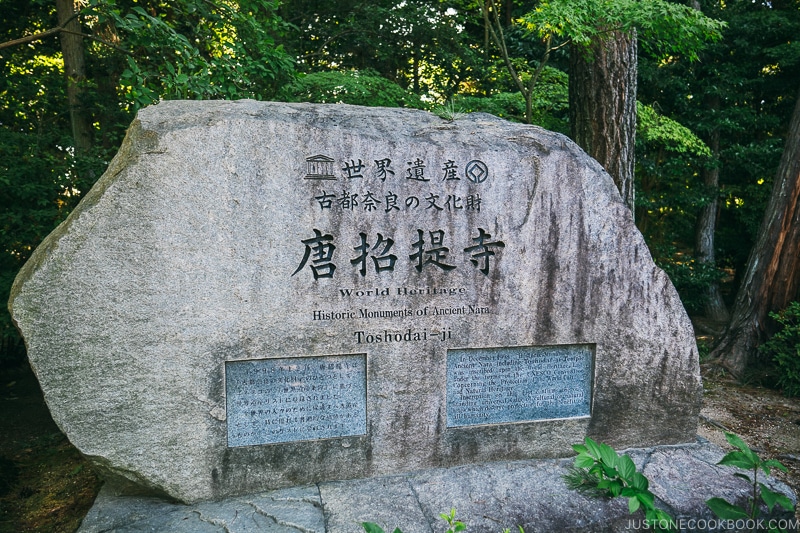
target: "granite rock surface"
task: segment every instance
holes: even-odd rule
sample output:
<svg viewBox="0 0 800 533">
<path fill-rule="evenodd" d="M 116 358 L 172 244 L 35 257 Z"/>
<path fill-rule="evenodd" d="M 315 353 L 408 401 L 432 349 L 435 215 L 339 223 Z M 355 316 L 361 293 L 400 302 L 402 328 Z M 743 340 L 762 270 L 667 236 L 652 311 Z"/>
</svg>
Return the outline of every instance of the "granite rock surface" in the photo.
<svg viewBox="0 0 800 533">
<path fill-rule="evenodd" d="M 701 402 L 698 356 L 690 322 L 668 277 L 657 267 L 609 175 L 565 136 L 477 113 L 451 123 L 423 111 L 305 104 L 167 101 L 140 111 L 110 168 L 69 217 L 37 249 L 16 280 L 9 305 L 55 421 L 78 449 L 110 477 L 188 502 L 346 478 L 360 478 L 485 461 L 567 456 L 586 435 L 620 448 L 693 441 Z M 552 353 L 544 368 L 525 350 L 575 346 L 591 356 L 580 368 L 562 367 Z M 464 354 L 464 372 L 454 379 L 448 353 Z M 453 379 L 467 380 L 456 404 L 446 396 Z M 478 413 L 487 421 L 457 427 L 450 420 Z M 500 405 L 515 407 L 510 421 L 497 418 Z M 520 347 L 518 364 L 497 348 Z"/>
</svg>

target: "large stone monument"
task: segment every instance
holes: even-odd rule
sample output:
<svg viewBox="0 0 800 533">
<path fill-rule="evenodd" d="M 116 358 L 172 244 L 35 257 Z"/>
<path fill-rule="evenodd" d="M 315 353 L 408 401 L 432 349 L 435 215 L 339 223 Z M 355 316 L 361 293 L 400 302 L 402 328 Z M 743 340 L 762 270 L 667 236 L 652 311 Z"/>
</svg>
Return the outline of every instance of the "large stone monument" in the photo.
<svg viewBox="0 0 800 533">
<path fill-rule="evenodd" d="M 493 460 L 571 455 L 571 445 L 588 435 L 621 448 L 693 441 L 702 393 L 692 328 L 668 276 L 658 269 L 607 173 L 565 136 L 479 114 L 449 122 L 422 111 L 278 103 L 170 101 L 140 111 L 110 168 L 67 220 L 44 241 L 15 281 L 10 305 L 53 417 L 77 448 L 108 474 L 184 501 L 195 501 L 272 488 Z"/>
</svg>

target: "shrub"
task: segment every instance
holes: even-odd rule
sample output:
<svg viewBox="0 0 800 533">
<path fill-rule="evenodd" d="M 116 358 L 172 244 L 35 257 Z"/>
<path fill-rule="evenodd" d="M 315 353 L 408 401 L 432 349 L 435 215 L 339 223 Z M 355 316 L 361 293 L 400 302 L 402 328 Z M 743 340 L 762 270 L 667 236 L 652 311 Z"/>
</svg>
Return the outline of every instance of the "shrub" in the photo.
<svg viewBox="0 0 800 533">
<path fill-rule="evenodd" d="M 784 395 L 796 397 L 800 395 L 800 302 L 792 302 L 787 308 L 778 313 L 770 313 L 770 317 L 777 321 L 781 327 L 766 343 L 759 347 L 760 354 L 771 359 L 779 368 L 778 385 L 783 388 Z"/>
<path fill-rule="evenodd" d="M 306 74 L 285 87 L 278 93 L 277 100 L 291 102 L 340 103 L 369 106 L 425 108 L 419 96 L 380 76 L 377 72 L 369 70 L 360 71 L 331 71 Z"/>
</svg>

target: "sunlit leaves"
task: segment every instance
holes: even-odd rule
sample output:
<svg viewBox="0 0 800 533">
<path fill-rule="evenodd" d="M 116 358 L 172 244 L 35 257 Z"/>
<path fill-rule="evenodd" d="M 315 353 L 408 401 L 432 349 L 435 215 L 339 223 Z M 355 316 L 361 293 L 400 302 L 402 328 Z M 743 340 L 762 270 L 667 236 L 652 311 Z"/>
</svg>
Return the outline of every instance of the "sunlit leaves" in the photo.
<svg viewBox="0 0 800 533">
<path fill-rule="evenodd" d="M 544 0 L 536 9 L 522 17 L 521 21 L 529 31 L 543 38 L 550 36 L 560 41 L 568 41 L 577 46 L 586 48 L 595 40 L 604 38 L 614 32 L 636 30 L 640 41 L 645 48 L 659 55 L 679 54 L 694 60 L 705 42 L 719 40 L 724 23 L 704 16 L 699 10 L 661 0 L 651 0 L 644 2 L 633 0 Z"/>
<path fill-rule="evenodd" d="M 269 96 L 277 90 L 278 81 L 286 81 L 293 71 L 293 60 L 274 40 L 289 28 L 275 12 L 276 4 L 261 0 L 242 0 L 235 2 L 189 0 L 168 5 L 135 6 L 125 10 L 113 0 L 93 0 L 93 12 L 101 23 L 112 24 L 123 37 L 122 47 L 130 50 L 127 67 L 121 74 L 120 83 L 136 108 L 163 99 L 212 99 L 261 98 Z"/>
</svg>

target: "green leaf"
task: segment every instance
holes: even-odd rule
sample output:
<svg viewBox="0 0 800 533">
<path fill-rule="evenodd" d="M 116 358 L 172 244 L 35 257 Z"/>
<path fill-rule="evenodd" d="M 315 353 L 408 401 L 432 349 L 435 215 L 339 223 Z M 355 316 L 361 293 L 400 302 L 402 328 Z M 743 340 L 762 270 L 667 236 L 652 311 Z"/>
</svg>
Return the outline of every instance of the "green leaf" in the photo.
<svg viewBox="0 0 800 533">
<path fill-rule="evenodd" d="M 747 470 L 751 470 L 756 466 L 749 456 L 742 452 L 729 452 L 716 464 L 721 465 L 733 466 Z"/>
<path fill-rule="evenodd" d="M 636 512 L 639 508 L 641 504 L 639 499 L 635 497 L 630 497 L 628 501 L 628 503 L 629 513 L 632 514 Z"/>
<path fill-rule="evenodd" d="M 751 468 L 760 462 L 759 458 L 739 436 L 732 433 L 726 433 L 726 438 L 729 443 L 737 448 L 752 462 L 753 466 L 749 467 Z"/>
<path fill-rule="evenodd" d="M 649 492 L 641 492 L 636 495 L 637 499 L 648 509 L 653 509 L 655 506 L 654 498 L 655 499 L 654 495 L 648 491 Z"/>
<path fill-rule="evenodd" d="M 618 480 L 612 480 L 609 485 L 609 491 L 613 497 L 619 497 L 623 489 L 622 483 Z"/>
<path fill-rule="evenodd" d="M 575 468 L 590 468 L 594 466 L 595 460 L 591 458 L 588 454 L 580 453 L 575 459 Z"/>
<path fill-rule="evenodd" d="M 718 518 L 725 520 L 736 520 L 749 518 L 748 514 L 740 507 L 729 503 L 725 500 L 721 498 L 715 497 L 706 501 L 707 505 Z"/>
<path fill-rule="evenodd" d="M 395 528 L 393 531 L 393 533 L 402 533 L 402 532 L 400 528 Z"/>
<path fill-rule="evenodd" d="M 626 454 L 621 456 L 617 462 L 617 469 L 621 477 L 630 481 L 636 471 L 635 465 L 631 458 Z"/>
<path fill-rule="evenodd" d="M 631 485 L 636 488 L 640 490 L 647 490 L 649 486 L 649 482 L 647 478 L 642 474 L 638 472 L 635 472 L 632 477 L 631 481 Z"/>
<path fill-rule="evenodd" d="M 592 467 L 595 463 L 594 459 L 588 455 L 580 454 L 575 459 L 574 467 L 579 468 L 588 468 Z"/>
<path fill-rule="evenodd" d="M 611 467 L 613 467 L 617 462 L 618 456 L 614 449 L 602 442 L 599 446 L 601 457 L 604 463 Z"/>
<path fill-rule="evenodd" d="M 366 533 L 384 533 L 384 530 L 378 525 L 374 523 L 370 522 L 362 522 L 361 524 Z"/>
<path fill-rule="evenodd" d="M 587 447 L 581 444 L 573 444 L 572 447 L 574 451 L 580 454 L 586 454 L 589 452 L 588 451 Z"/>
<path fill-rule="evenodd" d="M 780 505 L 786 510 L 790 512 L 794 508 L 790 499 L 784 495 L 773 491 L 762 483 L 759 483 L 761 490 L 761 497 L 767 505 L 770 512 L 776 503 Z"/>
<path fill-rule="evenodd" d="M 597 443 L 590 438 L 586 436 L 585 443 L 590 455 L 596 459 L 601 459 L 602 455 L 599 447 Z"/>
<path fill-rule="evenodd" d="M 783 472 L 788 472 L 787 467 L 777 460 L 772 459 L 765 461 L 761 463 L 762 469 L 765 467 L 770 468 L 775 468 Z M 765 470 L 766 473 L 769 474 L 769 470 Z"/>
<path fill-rule="evenodd" d="M 604 474 L 608 477 L 614 479 L 612 478 L 617 478 L 620 476 L 619 475 L 616 469 L 610 466 L 608 466 L 604 463 L 602 463 L 602 466 Z"/>
</svg>

